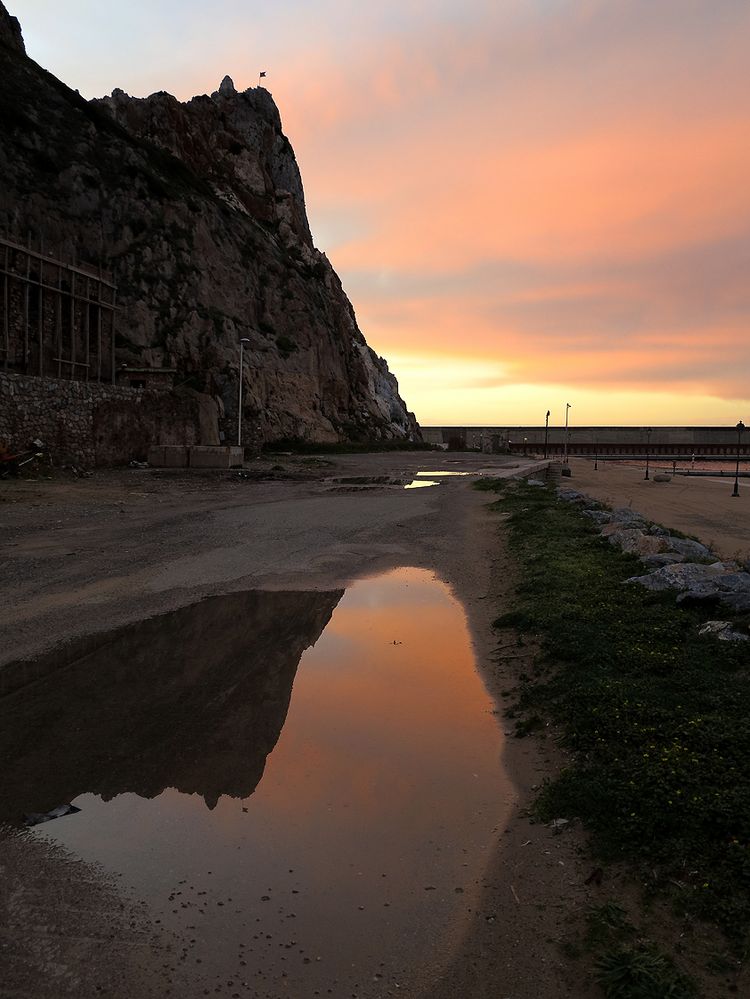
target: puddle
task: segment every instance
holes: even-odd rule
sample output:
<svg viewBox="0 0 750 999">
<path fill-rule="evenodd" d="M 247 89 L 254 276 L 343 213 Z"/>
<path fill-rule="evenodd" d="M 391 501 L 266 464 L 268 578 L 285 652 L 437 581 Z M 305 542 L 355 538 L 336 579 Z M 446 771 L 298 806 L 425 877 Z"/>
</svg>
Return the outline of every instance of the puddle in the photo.
<svg viewBox="0 0 750 999">
<path fill-rule="evenodd" d="M 378 488 L 403 488 L 410 489 L 438 485 L 439 481 L 428 481 L 421 479 L 408 479 L 404 476 L 399 477 L 387 476 L 350 476 L 330 480 L 329 488 L 337 492 L 361 492 Z"/>
<path fill-rule="evenodd" d="M 6 762 L 0 796 L 0 817 L 18 821 L 20 812 L 43 812 L 67 802 L 82 810 L 33 830 L 122 877 L 121 884 L 149 903 L 157 919 L 189 940 L 183 960 L 195 970 L 196 994 L 231 981 L 239 995 L 367 997 L 404 993 L 445 959 L 476 905 L 482 875 L 510 792 L 499 767 L 500 734 L 475 667 L 463 611 L 445 586 L 423 570 L 403 569 L 353 584 L 345 593 L 246 593 L 219 597 L 91 640 L 70 653 L 37 663 L 32 674 L 10 670 L 17 689 L 1 698 L 0 750 Z"/>
<path fill-rule="evenodd" d="M 420 471 L 416 473 L 419 478 L 419 476 L 442 477 L 460 477 L 478 474 L 477 472 L 469 471 L 443 470 L 437 471 Z"/>
<path fill-rule="evenodd" d="M 438 486 L 442 478 L 471 476 L 478 473 L 468 471 L 446 470 L 429 471 L 425 470 L 416 472 L 416 478 L 403 487 L 409 489 L 433 486 Z"/>
</svg>

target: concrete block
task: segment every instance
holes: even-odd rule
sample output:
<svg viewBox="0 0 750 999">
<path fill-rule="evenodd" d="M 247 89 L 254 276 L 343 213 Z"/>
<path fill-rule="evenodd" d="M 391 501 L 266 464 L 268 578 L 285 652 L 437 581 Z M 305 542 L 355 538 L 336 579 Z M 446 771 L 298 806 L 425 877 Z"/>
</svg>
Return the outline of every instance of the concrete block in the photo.
<svg viewBox="0 0 750 999">
<path fill-rule="evenodd" d="M 149 448 L 148 456 L 148 463 L 153 467 L 180 468 L 184 468 L 188 467 L 188 447 L 180 445 L 156 445 Z"/>
<path fill-rule="evenodd" d="M 184 468 L 188 467 L 189 461 L 189 447 L 180 445 L 178 446 L 164 445 L 165 457 L 165 467 L 176 468 Z"/>
<path fill-rule="evenodd" d="M 243 449 L 236 446 L 204 446 L 194 445 L 189 448 L 190 455 L 189 459 L 190 467 L 197 468 L 209 468 L 226 469 L 241 466 L 243 462 Z"/>
</svg>

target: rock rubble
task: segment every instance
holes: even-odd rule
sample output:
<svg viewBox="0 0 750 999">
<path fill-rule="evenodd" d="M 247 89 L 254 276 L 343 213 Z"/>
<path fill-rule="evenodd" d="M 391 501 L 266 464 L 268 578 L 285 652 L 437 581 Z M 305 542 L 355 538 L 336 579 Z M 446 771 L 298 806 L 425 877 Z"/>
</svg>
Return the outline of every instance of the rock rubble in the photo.
<svg viewBox="0 0 750 999">
<path fill-rule="evenodd" d="M 583 508 L 581 512 L 599 527 L 601 536 L 621 550 L 638 556 L 648 572 L 628 578 L 624 583 L 639 585 L 656 592 L 675 591 L 677 603 L 692 603 L 721 604 L 738 614 L 750 611 L 750 564 L 718 560 L 708 547 L 695 540 L 673 536 L 666 528 L 648 522 L 643 516 L 628 508 L 607 510 L 597 501 L 573 489 L 559 488 L 556 493 L 560 499 Z M 731 622 L 710 621 L 701 627 L 699 635 L 713 635 L 724 641 L 745 641 L 749 636 L 735 630 Z"/>
</svg>

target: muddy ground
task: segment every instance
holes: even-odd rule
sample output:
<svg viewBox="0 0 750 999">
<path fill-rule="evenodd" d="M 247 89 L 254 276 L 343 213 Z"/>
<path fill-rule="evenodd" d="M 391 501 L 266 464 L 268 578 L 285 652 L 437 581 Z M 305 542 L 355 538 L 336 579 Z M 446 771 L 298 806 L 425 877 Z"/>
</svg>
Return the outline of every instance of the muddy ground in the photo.
<svg viewBox="0 0 750 999">
<path fill-rule="evenodd" d="M 490 624 L 512 593 L 513 580 L 499 515 L 488 512 L 488 496 L 471 488 L 471 478 L 445 478 L 438 487 L 405 490 L 396 484 L 423 470 L 475 471 L 493 466 L 498 474 L 518 474 L 514 464 L 482 456 L 402 453 L 314 459 L 288 456 L 250 464 L 247 479 L 226 473 L 195 474 L 137 469 L 108 472 L 75 481 L 26 481 L 0 484 L 0 532 L 3 540 L 0 610 L 0 693 L 3 666 L 39 656 L 58 644 L 182 607 L 209 595 L 258 589 L 340 589 L 356 578 L 404 564 L 433 570 L 450 585 L 465 607 L 482 676 L 501 707 L 497 723 L 503 727 L 501 690 L 511 687 L 527 653 L 517 649 L 497 650 Z M 184 943 L 159 928 L 139 900 L 89 866 L 21 833 L 8 832 L 0 843 L 2 963 L 1 996 L 87 996 L 234 995 L 228 983 L 199 981 L 179 959 Z M 453 951 L 435 956 L 433 969 L 412 997 L 556 997 L 589 995 L 586 985 L 569 980 L 559 943 L 596 888 L 587 888 L 577 832 L 556 835 L 523 817 L 536 786 L 560 764 L 552 738 L 542 741 L 506 739 L 502 765 L 513 788 L 493 856 L 488 859 L 481 905 L 456 931 Z"/>
</svg>

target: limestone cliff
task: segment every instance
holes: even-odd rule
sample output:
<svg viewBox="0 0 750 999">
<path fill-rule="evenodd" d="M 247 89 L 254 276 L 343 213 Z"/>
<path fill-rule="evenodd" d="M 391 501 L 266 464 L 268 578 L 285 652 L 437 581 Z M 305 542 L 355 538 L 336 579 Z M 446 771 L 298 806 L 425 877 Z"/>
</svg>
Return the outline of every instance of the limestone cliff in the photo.
<svg viewBox="0 0 750 999">
<path fill-rule="evenodd" d="M 46 250 L 111 270 L 118 285 L 118 363 L 177 368 L 177 381 L 214 395 L 222 401 L 228 429 L 236 423 L 238 340 L 246 337 L 243 413 L 246 440 L 308 439 L 313 441 L 419 439 L 419 429 L 399 396 L 397 383 L 384 362 L 367 345 L 340 282 L 325 255 L 314 248 L 309 229 L 300 174 L 272 96 L 262 87 L 238 93 L 228 77 L 215 93 L 182 103 L 164 92 L 137 100 L 118 90 L 103 100 L 87 102 L 26 56 L 18 22 L 0 5 L 0 235 L 45 246 Z"/>
</svg>

